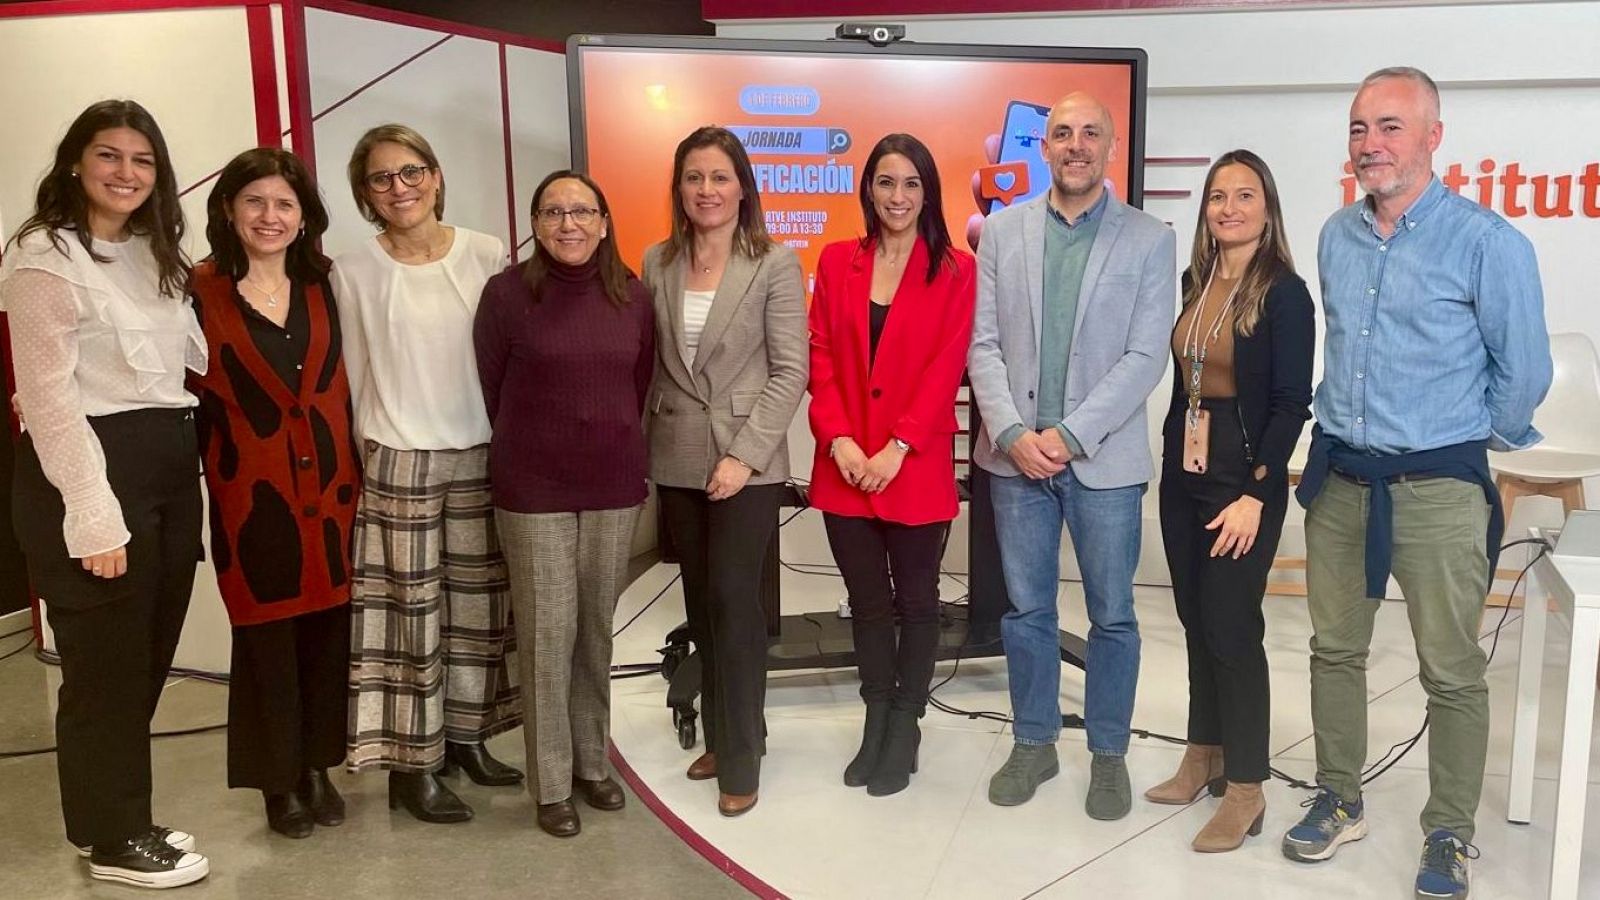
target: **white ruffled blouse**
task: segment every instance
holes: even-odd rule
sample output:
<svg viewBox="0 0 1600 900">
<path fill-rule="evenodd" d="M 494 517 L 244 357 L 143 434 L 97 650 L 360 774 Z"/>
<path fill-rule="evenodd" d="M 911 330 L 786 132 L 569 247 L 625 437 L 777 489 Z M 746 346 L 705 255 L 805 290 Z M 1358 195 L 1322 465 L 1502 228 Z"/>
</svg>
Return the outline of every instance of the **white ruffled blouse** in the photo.
<svg viewBox="0 0 1600 900">
<path fill-rule="evenodd" d="M 77 559 L 124 547 L 130 538 L 119 503 L 108 482 L 103 449 L 87 418 L 138 409 L 194 407 L 198 400 L 185 389 L 185 368 L 204 374 L 207 367 L 207 345 L 188 298 L 165 297 L 159 290 L 159 269 L 146 238 L 136 236 L 123 243 L 93 241 L 95 253 L 110 260 L 96 263 L 71 231 L 54 235 L 34 231 L 8 251 L 0 272 L 0 310 L 8 314 L 13 363 L 22 417 L 47 478 L 61 493 L 65 509 L 63 532 L 69 554 Z"/>
</svg>

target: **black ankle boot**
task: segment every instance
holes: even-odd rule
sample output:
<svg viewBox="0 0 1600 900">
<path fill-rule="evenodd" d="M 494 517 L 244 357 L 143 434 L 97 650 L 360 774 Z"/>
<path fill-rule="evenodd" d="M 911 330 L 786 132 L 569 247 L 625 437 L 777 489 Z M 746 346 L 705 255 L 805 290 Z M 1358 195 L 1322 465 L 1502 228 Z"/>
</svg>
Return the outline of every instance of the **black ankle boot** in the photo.
<svg viewBox="0 0 1600 900">
<path fill-rule="evenodd" d="M 522 772 L 497 760 L 490 755 L 483 743 L 468 743 L 446 742 L 445 763 L 439 774 L 446 776 L 454 774 L 457 769 L 463 772 L 475 783 L 487 786 L 506 786 L 519 784 L 525 779 Z"/>
<path fill-rule="evenodd" d="M 325 769 L 315 768 L 306 771 L 302 777 L 299 788 L 300 797 L 310 809 L 316 825 L 335 826 L 342 824 L 345 818 L 345 802 L 330 780 Z"/>
<path fill-rule="evenodd" d="M 296 792 L 278 794 L 264 793 L 265 808 L 269 827 L 274 831 L 287 837 L 297 839 L 309 837 L 313 833 L 314 823 L 311 810 Z"/>
<path fill-rule="evenodd" d="M 887 796 L 903 790 L 909 785 L 910 775 L 917 771 L 917 759 L 920 737 L 917 711 L 895 708 L 890 710 L 887 733 L 877 767 L 873 772 L 867 785 L 869 796 Z"/>
<path fill-rule="evenodd" d="M 890 704 L 886 701 L 867 702 L 861 746 L 853 760 L 846 767 L 843 778 L 844 784 L 850 787 L 866 786 L 879 763 L 882 747 L 889 725 Z"/>
<path fill-rule="evenodd" d="M 420 821 L 440 824 L 470 821 L 473 815 L 471 808 L 447 787 L 432 773 L 408 773 L 391 771 L 389 775 L 389 805 L 391 810 L 403 807 Z"/>
</svg>

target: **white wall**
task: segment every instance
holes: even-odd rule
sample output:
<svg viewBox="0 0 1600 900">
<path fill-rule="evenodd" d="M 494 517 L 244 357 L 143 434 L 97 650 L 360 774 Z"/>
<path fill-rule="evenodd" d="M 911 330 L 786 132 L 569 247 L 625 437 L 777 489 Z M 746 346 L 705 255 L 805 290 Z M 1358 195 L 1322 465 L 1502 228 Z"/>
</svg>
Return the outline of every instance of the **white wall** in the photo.
<svg viewBox="0 0 1600 900">
<path fill-rule="evenodd" d="M 1600 2 L 1547 2 L 1355 8 L 907 19 L 908 39 L 926 42 L 1078 46 L 1143 47 L 1150 58 L 1146 156 L 1214 156 L 1240 145 L 1258 151 L 1275 170 L 1299 271 L 1316 286 L 1315 240 L 1323 220 L 1342 203 L 1345 122 L 1354 87 L 1367 72 L 1387 65 L 1415 65 L 1429 72 L 1442 86 L 1445 135 L 1435 163 L 1441 174 L 1454 161 L 1476 176 L 1480 159 L 1520 162 L 1526 174 L 1575 175 L 1600 158 L 1600 68 L 1595 65 L 1594 39 L 1600 36 Z M 1578 213 L 1566 219 L 1512 218 L 1538 248 L 1550 331 L 1582 331 L 1600 345 L 1600 304 L 1594 303 L 1593 251 L 1600 237 L 1600 220 Z M 717 34 L 728 37 L 829 38 L 836 22 L 809 22 L 721 24 Z M 1145 209 L 1175 224 L 1183 255 L 1198 212 L 1198 198 L 1147 200 Z M 1166 581 L 1152 496 L 1147 496 L 1141 581 Z M 1146 189 L 1200 189 L 1205 168 L 1147 168 Z M 786 552 L 826 560 L 828 550 L 818 534 L 786 535 Z M 1281 552 L 1298 553 L 1304 547 L 1300 516 L 1292 507 Z M 1530 502 L 1516 516 L 1515 527 L 1549 520 L 1554 506 Z M 802 424 L 792 430 L 795 460 L 809 459 L 810 438 Z M 1600 506 L 1600 478 L 1587 484 L 1590 507 Z"/>
<path fill-rule="evenodd" d="M 0 20 L 0 110 L 4 110 L 5 126 L 0 129 L 0 240 L 4 240 L 31 214 L 38 181 L 51 164 L 55 149 L 70 122 L 90 103 L 108 98 L 132 98 L 148 108 L 164 132 L 182 188 L 199 182 L 257 139 L 245 15 L 241 8 Z M 201 565 L 176 665 L 222 672 L 229 667 L 228 623 L 210 562 Z M 188 227 L 186 249 L 195 259 L 206 255 L 204 206 L 209 184 L 190 192 L 183 204 Z"/>
</svg>

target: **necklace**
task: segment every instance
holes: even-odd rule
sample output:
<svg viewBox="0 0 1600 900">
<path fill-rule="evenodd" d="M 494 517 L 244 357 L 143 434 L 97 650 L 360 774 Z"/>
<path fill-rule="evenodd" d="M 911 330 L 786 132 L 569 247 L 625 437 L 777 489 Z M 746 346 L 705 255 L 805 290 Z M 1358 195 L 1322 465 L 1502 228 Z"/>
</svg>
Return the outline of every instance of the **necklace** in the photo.
<svg viewBox="0 0 1600 900">
<path fill-rule="evenodd" d="M 1217 276 L 1217 265 L 1214 264 L 1205 287 L 1196 302 L 1197 306 L 1188 327 L 1184 342 L 1183 358 L 1190 362 L 1190 376 L 1188 388 L 1188 403 L 1186 415 L 1186 426 L 1192 431 L 1197 425 L 1201 395 L 1201 379 L 1209 346 L 1219 338 L 1224 322 L 1233 307 L 1242 279 L 1236 282 L 1209 327 L 1201 331 L 1206 299 Z"/>
<path fill-rule="evenodd" d="M 434 259 L 435 254 L 441 252 L 449 241 L 449 234 L 444 228 L 440 226 L 439 233 L 441 240 L 437 241 L 429 240 L 420 250 L 422 261 L 426 262 Z M 409 259 L 415 259 L 420 251 L 402 246 L 393 235 L 389 235 L 388 240 L 397 255 Z"/>
<path fill-rule="evenodd" d="M 278 304 L 278 299 L 277 294 L 285 288 L 289 284 L 289 280 L 286 276 L 283 281 L 273 289 L 269 290 L 265 289 L 258 283 L 248 278 L 244 281 L 260 294 L 266 297 L 266 303 L 269 308 L 275 308 Z"/>
</svg>

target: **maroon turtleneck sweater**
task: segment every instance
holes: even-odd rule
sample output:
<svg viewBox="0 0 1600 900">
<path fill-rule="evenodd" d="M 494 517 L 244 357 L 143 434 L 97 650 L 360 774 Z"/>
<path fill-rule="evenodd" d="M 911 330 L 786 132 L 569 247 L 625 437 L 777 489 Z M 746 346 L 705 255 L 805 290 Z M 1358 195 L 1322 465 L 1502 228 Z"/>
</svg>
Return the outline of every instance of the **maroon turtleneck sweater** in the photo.
<svg viewBox="0 0 1600 900">
<path fill-rule="evenodd" d="M 652 297 L 640 281 L 628 279 L 628 304 L 619 308 L 606 297 L 596 262 L 577 267 L 555 264 L 547 274 L 542 295 L 536 302 L 519 266 L 510 267 L 487 282 L 476 316 L 474 334 L 477 363 L 492 431 L 489 469 L 495 506 L 516 513 L 542 513 L 625 508 L 644 502 L 647 494 L 646 446 L 642 426 L 642 414 L 653 369 L 655 335 Z"/>
</svg>

